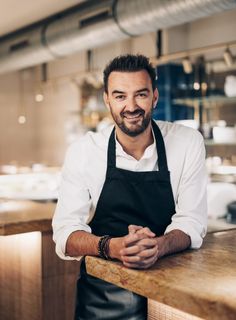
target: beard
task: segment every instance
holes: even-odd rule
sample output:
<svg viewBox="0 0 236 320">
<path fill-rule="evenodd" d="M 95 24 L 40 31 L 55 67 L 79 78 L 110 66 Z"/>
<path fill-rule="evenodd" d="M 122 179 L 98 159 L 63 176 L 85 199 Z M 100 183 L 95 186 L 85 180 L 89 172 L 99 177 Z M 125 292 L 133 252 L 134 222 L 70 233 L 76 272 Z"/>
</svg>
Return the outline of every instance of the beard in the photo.
<svg viewBox="0 0 236 320">
<path fill-rule="evenodd" d="M 127 111 L 126 112 L 122 112 L 118 115 L 114 113 L 111 106 L 110 105 L 111 114 L 115 123 L 119 127 L 121 131 L 131 137 L 135 137 L 139 135 L 144 132 L 150 123 L 152 116 L 153 111 L 153 107 L 152 106 L 151 111 L 145 114 L 144 110 L 138 107 L 135 111 L 131 112 Z M 126 124 L 126 118 L 132 118 L 134 123 L 130 123 Z M 139 118 L 141 118 L 136 121 L 135 122 L 135 117 Z"/>
</svg>

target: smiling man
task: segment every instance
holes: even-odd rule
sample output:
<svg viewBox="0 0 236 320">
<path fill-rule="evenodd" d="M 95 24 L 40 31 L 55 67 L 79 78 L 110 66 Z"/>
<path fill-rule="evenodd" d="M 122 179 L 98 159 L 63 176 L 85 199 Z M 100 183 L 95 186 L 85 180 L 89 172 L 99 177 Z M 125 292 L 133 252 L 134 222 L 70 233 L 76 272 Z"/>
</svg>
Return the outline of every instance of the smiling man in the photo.
<svg viewBox="0 0 236 320">
<path fill-rule="evenodd" d="M 130 73 L 112 72 L 109 78 L 109 94 L 107 87 L 104 95 L 104 99 L 106 104 L 110 110 L 113 118 L 120 132 L 120 134 L 124 133 L 132 137 L 138 136 L 144 132 L 150 124 L 153 106 L 157 102 L 158 90 L 153 88 L 150 77 L 146 70 L 141 70 Z"/>
<path fill-rule="evenodd" d="M 163 256 L 189 248 L 199 248 L 206 231 L 206 180 L 204 143 L 201 134 L 193 129 L 162 121 L 153 122 L 152 112 L 157 103 L 158 93 L 155 83 L 156 72 L 144 55 L 127 55 L 117 57 L 108 64 L 104 71 L 104 101 L 114 120 L 114 127 L 106 129 L 98 133 L 88 133 L 69 148 L 64 164 L 59 198 L 53 221 L 54 238 L 58 255 L 64 259 L 73 259 L 88 255 L 99 256 L 104 259 L 119 259 L 127 268 L 148 269 Z M 147 307 L 145 298 L 88 275 L 83 259 L 81 266 L 81 273 L 77 284 L 78 292 L 75 319 L 80 320 L 88 319 L 109 320 L 117 319 L 136 320 L 146 319 Z M 93 212 L 90 217 L 91 207 Z"/>
</svg>

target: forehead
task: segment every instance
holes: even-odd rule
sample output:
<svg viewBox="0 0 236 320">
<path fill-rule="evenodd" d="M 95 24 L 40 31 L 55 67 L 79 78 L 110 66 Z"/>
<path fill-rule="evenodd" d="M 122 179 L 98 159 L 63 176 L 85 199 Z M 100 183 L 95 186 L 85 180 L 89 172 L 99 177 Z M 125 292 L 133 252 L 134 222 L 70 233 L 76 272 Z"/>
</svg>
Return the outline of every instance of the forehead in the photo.
<svg viewBox="0 0 236 320">
<path fill-rule="evenodd" d="M 152 86 L 151 78 L 146 70 L 140 70 L 142 71 L 128 72 L 124 72 L 114 71 L 110 73 L 108 80 L 108 91 L 112 91 L 115 89 L 123 91 L 129 91 L 129 90 L 133 91 L 138 90 L 144 88 L 149 88 L 149 90 Z"/>
</svg>

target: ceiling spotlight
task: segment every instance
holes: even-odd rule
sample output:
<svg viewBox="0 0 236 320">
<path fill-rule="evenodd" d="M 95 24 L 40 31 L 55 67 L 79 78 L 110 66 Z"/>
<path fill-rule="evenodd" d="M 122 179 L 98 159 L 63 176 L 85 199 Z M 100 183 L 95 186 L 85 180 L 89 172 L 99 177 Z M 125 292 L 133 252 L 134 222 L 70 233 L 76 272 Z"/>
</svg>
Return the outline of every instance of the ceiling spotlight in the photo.
<svg viewBox="0 0 236 320">
<path fill-rule="evenodd" d="M 227 49 L 225 50 L 223 55 L 225 62 L 228 67 L 231 67 L 233 65 L 234 61 L 232 54 L 229 48 L 225 48 Z"/>
<path fill-rule="evenodd" d="M 200 89 L 200 85 L 199 82 L 195 81 L 193 85 L 194 90 L 196 90 L 196 91 Z"/>
<path fill-rule="evenodd" d="M 24 115 L 20 115 L 18 118 L 18 123 L 21 124 L 25 124 L 26 120 L 26 117 Z"/>
<path fill-rule="evenodd" d="M 187 57 L 188 58 L 184 58 L 182 61 L 183 68 L 185 73 L 188 74 L 192 73 L 193 69 L 192 64 L 189 58 Z"/>
<path fill-rule="evenodd" d="M 42 93 L 37 93 L 35 96 L 35 101 L 38 102 L 42 102 L 44 99 L 44 97 Z"/>
</svg>

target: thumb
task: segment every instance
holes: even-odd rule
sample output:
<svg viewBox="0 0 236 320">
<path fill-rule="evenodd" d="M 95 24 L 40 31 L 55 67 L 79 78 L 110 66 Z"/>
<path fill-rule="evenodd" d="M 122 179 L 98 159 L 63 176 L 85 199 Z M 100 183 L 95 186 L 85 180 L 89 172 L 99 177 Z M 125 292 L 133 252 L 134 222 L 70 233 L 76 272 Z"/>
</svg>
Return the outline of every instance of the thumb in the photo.
<svg viewBox="0 0 236 320">
<path fill-rule="evenodd" d="M 133 225 L 129 225 L 128 228 L 129 234 L 134 234 L 139 230 L 143 228 L 142 226 Z"/>
</svg>

